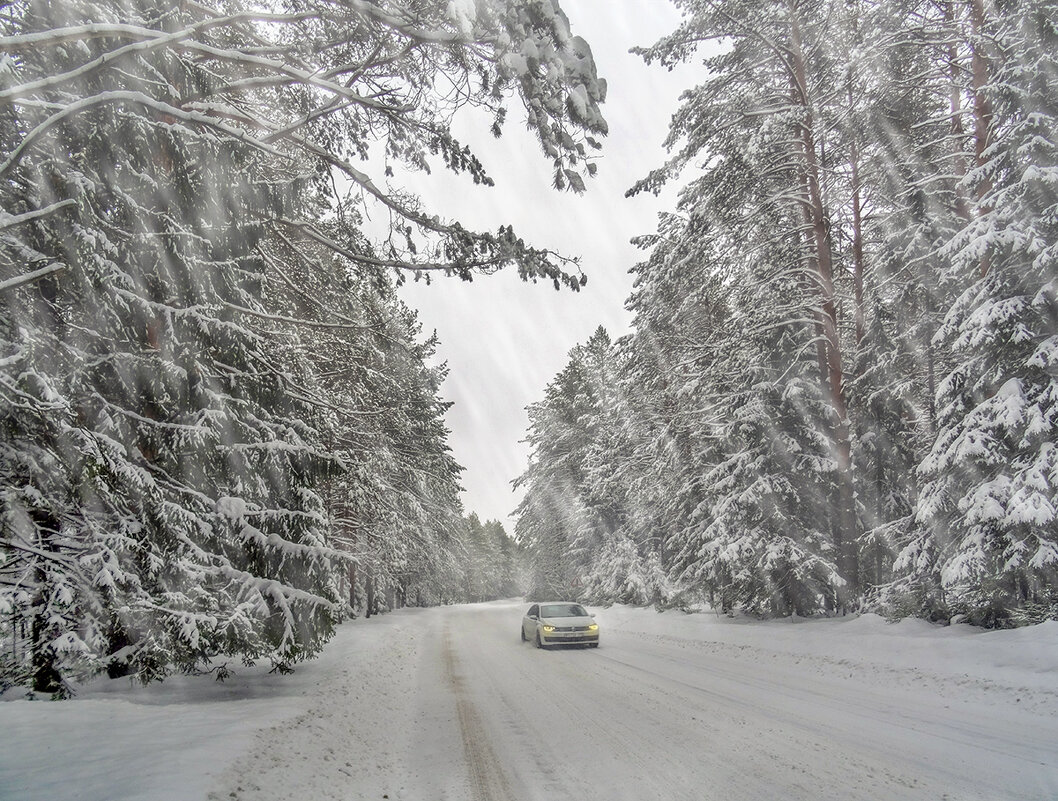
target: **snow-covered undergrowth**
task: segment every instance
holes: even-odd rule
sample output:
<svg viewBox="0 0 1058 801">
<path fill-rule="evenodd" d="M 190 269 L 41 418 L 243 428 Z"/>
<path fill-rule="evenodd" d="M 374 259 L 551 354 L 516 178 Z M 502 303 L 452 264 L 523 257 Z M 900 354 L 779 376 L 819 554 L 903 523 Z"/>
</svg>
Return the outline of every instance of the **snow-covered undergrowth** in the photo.
<svg viewBox="0 0 1058 801">
<path fill-rule="evenodd" d="M 196 801 L 211 798 L 294 798 L 302 788 L 304 798 L 427 798 L 433 790 L 429 760 L 455 757 L 459 735 L 441 665 L 442 632 L 472 618 L 473 609 L 405 609 L 386 616 L 346 623 L 318 660 L 301 665 L 291 676 L 268 675 L 266 667 L 240 668 L 223 684 L 207 676 L 173 678 L 160 685 L 139 687 L 124 679 L 99 679 L 82 688 L 74 700 L 54 703 L 7 698 L 0 705 L 0 729 L 6 734 L 0 754 L 0 797 L 5 801 L 105 800 Z M 625 607 L 594 610 L 606 636 L 599 657 L 659 644 L 746 662 L 747 669 L 766 663 L 787 675 L 870 686 L 899 685 L 936 699 L 958 698 L 985 706 L 1016 706 L 1036 717 L 1058 711 L 1058 622 L 1014 630 L 984 631 L 965 626 L 938 627 L 914 619 L 891 624 L 874 615 L 826 620 L 759 621 Z M 533 651 L 515 649 L 522 603 L 509 601 L 483 605 L 501 625 L 502 642 L 511 641 L 513 659 L 528 660 Z M 426 733 L 423 713 L 432 720 Z"/>
<path fill-rule="evenodd" d="M 255 730 L 296 714 L 305 705 L 307 696 L 319 690 L 317 683 L 335 654 L 333 650 L 289 676 L 268 675 L 268 667 L 235 668 L 235 675 L 222 684 L 207 676 L 180 676 L 144 688 L 126 679 L 101 678 L 81 688 L 74 700 L 57 702 L 16 700 L 0 704 L 0 728 L 7 734 L 0 758 L 0 799 L 7 801 L 38 799 L 101 801 L 108 799 L 138 799 L 154 801 L 181 801 L 204 798 L 208 787 L 231 760 L 251 746 Z"/>
</svg>

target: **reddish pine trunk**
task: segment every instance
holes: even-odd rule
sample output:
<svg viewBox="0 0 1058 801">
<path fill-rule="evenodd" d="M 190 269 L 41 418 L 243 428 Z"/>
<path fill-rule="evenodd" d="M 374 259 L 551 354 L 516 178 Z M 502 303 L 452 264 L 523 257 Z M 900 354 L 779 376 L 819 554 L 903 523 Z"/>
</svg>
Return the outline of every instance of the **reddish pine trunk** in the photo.
<svg viewBox="0 0 1058 801">
<path fill-rule="evenodd" d="M 953 166 L 956 185 L 955 196 L 955 212 L 964 221 L 970 220 L 970 214 L 968 198 L 961 184 L 967 172 L 967 167 L 964 150 L 965 131 L 962 118 L 962 88 L 960 82 L 959 50 L 954 33 L 956 28 L 955 3 L 953 0 L 945 5 L 945 17 L 952 31 L 951 36 L 952 42 L 948 47 L 951 128 L 955 157 Z"/>
<path fill-rule="evenodd" d="M 844 379 L 833 277 L 832 248 L 820 181 L 820 170 L 813 130 L 814 122 L 809 100 L 801 34 L 795 5 L 791 0 L 791 52 L 793 91 L 804 111 L 800 127 L 806 196 L 813 246 L 811 260 L 816 270 L 820 295 L 820 321 L 826 353 L 826 384 L 834 419 L 831 436 L 838 465 L 836 512 L 832 535 L 838 554 L 838 567 L 847 584 L 842 596 L 842 605 L 847 604 L 858 592 L 858 566 L 849 420 L 844 395 Z"/>
<path fill-rule="evenodd" d="M 853 266 L 855 311 L 856 343 L 859 347 L 865 334 L 864 289 L 865 264 L 862 225 L 862 196 L 859 172 L 859 150 L 854 131 L 850 151 L 851 169 L 853 232 Z M 850 88 L 850 108 L 852 103 L 851 86 Z"/>
<path fill-rule="evenodd" d="M 986 20 L 986 13 L 983 0 L 971 0 L 972 76 L 974 119 L 975 164 L 977 168 L 983 167 L 987 161 L 985 152 L 991 143 L 992 105 L 986 91 L 989 75 L 989 64 L 983 40 L 983 36 Z M 978 183 L 975 196 L 979 216 L 989 212 L 985 199 L 992 187 L 991 180 L 982 180 Z M 987 253 L 981 258 L 980 273 L 982 277 L 988 274 L 990 267 L 990 259 Z"/>
<path fill-rule="evenodd" d="M 862 221 L 862 190 L 860 178 L 860 156 L 857 125 L 853 115 L 852 123 L 849 127 L 853 230 L 853 264 L 856 346 L 860 345 L 865 334 L 864 284 L 865 268 Z M 850 67 L 847 83 L 848 114 L 852 115 L 855 104 L 855 71 Z M 851 27 L 855 37 L 858 33 L 858 16 L 859 10 L 856 6 L 852 11 Z"/>
</svg>

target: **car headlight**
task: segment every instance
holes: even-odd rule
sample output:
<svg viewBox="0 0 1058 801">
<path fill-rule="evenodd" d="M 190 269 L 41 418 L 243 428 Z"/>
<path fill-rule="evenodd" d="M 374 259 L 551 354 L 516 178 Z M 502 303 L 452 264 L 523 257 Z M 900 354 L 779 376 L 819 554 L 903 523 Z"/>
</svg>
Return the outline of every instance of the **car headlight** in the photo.
<svg viewBox="0 0 1058 801">
<path fill-rule="evenodd" d="M 543 625 L 545 626 L 542 626 L 543 631 L 548 632 L 552 632 L 555 630 L 555 626 L 547 625 Z"/>
<path fill-rule="evenodd" d="M 597 631 L 599 627 L 598 624 L 589 624 L 588 626 L 588 630 L 591 631 Z"/>
</svg>

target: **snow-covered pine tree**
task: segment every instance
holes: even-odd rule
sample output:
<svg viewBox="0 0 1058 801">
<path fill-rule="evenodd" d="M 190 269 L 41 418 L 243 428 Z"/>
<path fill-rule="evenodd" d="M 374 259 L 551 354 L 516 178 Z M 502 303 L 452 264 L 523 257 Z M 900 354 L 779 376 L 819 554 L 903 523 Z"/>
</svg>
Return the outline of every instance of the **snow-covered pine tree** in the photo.
<svg viewBox="0 0 1058 801">
<path fill-rule="evenodd" d="M 256 152 L 238 140 L 153 109 L 146 99 L 162 86 L 172 94 L 209 88 L 214 79 L 201 65 L 172 51 L 129 55 L 117 65 L 82 76 L 72 73 L 103 58 L 109 42 L 92 36 L 78 49 L 52 44 L 58 30 L 78 30 L 117 11 L 105 4 L 32 5 L 19 9 L 17 41 L 41 42 L 19 50 L 18 83 L 10 89 L 22 137 L 3 162 L 5 207 L 26 213 L 60 207 L 35 219 L 9 251 L 13 267 L 24 244 L 66 267 L 61 275 L 26 285 L 7 297 L 12 318 L 50 348 L 31 368 L 49 374 L 74 415 L 55 448 L 68 484 L 67 517 L 26 534 L 39 545 L 56 538 L 76 544 L 76 584 L 63 588 L 78 613 L 32 640 L 32 648 L 53 662 L 136 671 L 143 680 L 202 666 L 219 652 L 285 664 L 314 653 L 330 630 L 334 597 L 331 554 L 323 545 L 325 517 L 312 485 L 327 461 L 313 433 L 302 425 L 266 342 L 237 323 L 231 308 L 256 306 L 262 264 L 253 250 L 263 237 L 258 219 L 240 212 L 284 203 L 282 183 L 244 180 L 246 172 L 261 174 Z M 165 10 L 148 4 L 122 9 L 130 25 L 149 27 Z M 44 494 L 52 480 L 29 474 L 27 485 Z M 53 588 L 45 584 L 30 602 L 38 608 Z M 40 670 L 33 681 L 39 690 L 48 688 Z"/>
<path fill-rule="evenodd" d="M 494 559 L 492 544 L 479 518 L 474 512 L 466 518 L 466 553 L 463 559 L 464 586 L 463 594 L 465 601 L 472 602 L 486 600 L 490 594 L 489 575 Z"/>
<path fill-rule="evenodd" d="M 686 15 L 679 29 L 642 52 L 648 61 L 673 62 L 693 58 L 703 42 L 714 40 L 723 44 L 703 57 L 711 78 L 683 96 L 681 108 L 674 116 L 667 145 L 678 148 L 668 164 L 637 184 L 632 191 L 647 191 L 693 167 L 702 169 L 681 191 L 680 207 L 691 218 L 688 226 L 718 269 L 726 282 L 744 281 L 761 290 L 759 306 L 785 304 L 786 273 L 809 296 L 798 295 L 790 304 L 792 332 L 809 316 L 814 318 L 818 382 L 829 399 L 830 412 L 808 423 L 823 426 L 836 466 L 828 486 L 833 494 L 819 511 L 826 515 L 848 602 L 852 602 L 858 592 L 857 523 L 854 513 L 850 423 L 846 400 L 847 326 L 839 312 L 838 291 L 843 271 L 833 210 L 831 147 L 837 145 L 841 126 L 823 111 L 843 78 L 824 47 L 838 8 L 794 2 L 766 4 L 747 2 L 678 3 Z M 767 326 L 783 319 L 764 308 L 757 312 Z M 762 265 L 771 259 L 772 272 Z"/>
<path fill-rule="evenodd" d="M 246 314 L 247 325 L 266 326 L 274 341 L 284 343 L 285 360 L 302 379 L 296 392 L 313 410 L 310 422 L 339 463 L 323 484 L 333 544 L 354 557 L 341 582 L 350 613 L 366 611 L 368 581 L 372 595 L 371 614 L 381 609 L 390 596 L 398 604 L 434 602 L 456 591 L 456 533 L 461 512 L 457 480 L 460 469 L 449 452 L 443 415 L 448 406 L 438 396 L 445 368 L 432 365 L 436 338 L 423 339 L 416 315 L 396 296 L 391 275 L 382 268 L 364 268 L 316 243 L 304 242 L 296 247 L 284 236 L 269 251 L 269 270 L 265 276 L 266 314 Z M 374 251 L 364 240 L 359 251 L 366 255 Z"/>
<path fill-rule="evenodd" d="M 572 422 L 570 433 L 576 437 L 574 448 L 566 457 L 576 461 L 576 471 L 580 477 L 581 501 L 584 513 L 573 539 L 571 555 L 577 563 L 590 566 L 595 563 L 604 544 L 625 526 L 624 498 L 620 485 L 612 481 L 614 466 L 622 460 L 620 434 L 622 411 L 615 354 L 609 334 L 601 326 L 578 348 L 568 367 L 567 391 L 572 392 L 567 420 Z"/>
<path fill-rule="evenodd" d="M 499 520 L 487 520 L 484 527 L 492 540 L 497 559 L 493 572 L 493 593 L 496 598 L 508 598 L 520 594 L 523 590 L 521 578 L 521 550 Z"/>
<path fill-rule="evenodd" d="M 871 599 L 891 582 L 894 555 L 906 542 L 918 494 L 914 468 L 928 447 L 936 426 L 935 381 L 948 359 L 933 341 L 948 294 L 935 250 L 958 227 L 961 204 L 957 190 L 966 142 L 962 129 L 961 101 L 952 99 L 953 80 L 959 75 L 959 54 L 952 52 L 951 4 L 852 4 L 855 13 L 831 49 L 848 74 L 849 91 L 841 115 L 843 136 L 849 140 L 849 203 L 843 216 L 852 241 L 853 297 L 857 312 L 854 367 L 848 385 L 858 513 L 863 531 L 859 549 L 864 591 Z"/>
<path fill-rule="evenodd" d="M 650 248 L 649 258 L 634 267 L 635 288 L 626 305 L 634 314 L 634 335 L 619 343 L 624 356 L 622 389 L 626 436 L 631 444 L 631 454 L 619 471 L 630 475 L 624 480 L 628 496 L 626 503 L 630 529 L 639 542 L 651 538 L 661 540 L 656 550 L 663 568 L 677 575 L 689 565 L 683 559 L 696 510 L 706 501 L 705 477 L 720 456 L 715 397 L 727 387 L 725 374 L 715 368 L 729 344 L 724 335 L 724 325 L 727 313 L 723 263 L 710 248 L 718 243 L 700 235 L 702 218 L 667 213 L 660 216 L 658 233 L 636 239 L 640 247 Z"/>
<path fill-rule="evenodd" d="M 62 677 L 55 665 L 55 653 L 36 644 L 50 642 L 74 629 L 84 613 L 78 601 L 77 587 L 83 582 L 78 560 L 85 555 L 85 544 L 65 535 L 77 518 L 76 498 L 62 457 L 73 427 L 74 413 L 55 376 L 39 367 L 55 359 L 56 341 L 45 332 L 6 311 L 14 292 L 0 290 L 0 345 L 4 370 L 0 371 L 0 547 L 0 613 L 10 624 L 10 645 L 0 657 L 0 691 L 11 685 L 33 684 L 37 690 L 50 693 L 64 692 Z M 5 259 L 15 238 L 5 235 L 0 249 Z"/>
<path fill-rule="evenodd" d="M 650 486 L 656 474 L 647 453 L 652 443 L 648 437 L 652 412 L 630 379 L 632 367 L 629 337 L 611 345 L 601 329 L 584 345 L 597 389 L 596 414 L 600 424 L 586 456 L 587 504 L 602 524 L 591 536 L 584 551 L 590 566 L 585 583 L 585 600 L 597 603 L 667 604 L 670 598 L 670 586 L 663 568 L 664 534 L 658 523 L 658 497 Z"/>
<path fill-rule="evenodd" d="M 387 336 L 373 342 L 374 354 L 365 354 L 354 370 L 372 393 L 369 416 L 358 420 L 344 432 L 341 451 L 356 470 L 353 475 L 371 475 L 366 496 L 358 492 L 356 551 L 364 559 L 360 578 L 371 581 L 376 600 L 385 592 L 405 602 L 411 591 L 435 601 L 458 593 L 463 548 L 458 476 L 462 469 L 454 460 L 447 444 L 448 430 L 442 416 L 449 405 L 437 395 L 446 370 L 429 366 L 437 342 L 432 337 L 417 343 L 420 327 L 412 312 L 400 304 L 401 317 L 395 317 Z M 386 305 L 399 304 L 396 298 L 390 298 Z"/>
<path fill-rule="evenodd" d="M 937 338 L 955 356 L 955 364 L 939 384 L 939 432 L 920 469 L 924 482 L 918 516 L 920 535 L 902 552 L 899 566 L 920 583 L 941 588 L 946 609 L 987 625 L 1008 625 L 1027 604 L 1053 617 L 1058 596 L 1058 390 L 1058 276 L 1055 177 L 1058 173 L 1058 124 L 1056 9 L 1053 3 L 996 4 L 974 2 L 970 41 L 975 59 L 972 92 L 978 134 L 976 164 L 965 176 L 971 211 L 966 225 L 939 252 L 951 261 L 951 280 L 965 287 L 948 312 Z"/>
<path fill-rule="evenodd" d="M 590 603 L 607 604 L 617 603 L 639 605 L 665 602 L 669 593 L 669 582 L 656 550 L 649 551 L 645 557 L 637 543 L 624 533 L 619 531 L 601 546 L 587 583 L 586 598 Z"/>
<path fill-rule="evenodd" d="M 284 235 L 297 247 L 310 239 L 362 267 L 439 272 L 464 276 L 515 264 L 523 278 L 579 286 L 563 259 L 525 244 L 510 228 L 479 234 L 425 213 L 408 197 L 382 190 L 350 160 L 367 155 L 368 143 L 382 138 L 391 159 L 424 167 L 429 153 L 487 183 L 479 163 L 449 134 L 446 119 L 459 102 L 478 102 L 495 111 L 498 132 L 510 87 L 531 110 L 529 124 L 556 167 L 555 183 L 580 190 L 604 122 L 598 110 L 606 84 L 597 79 L 589 50 L 551 0 L 461 5 L 313 1 L 293 10 L 206 3 L 187 6 L 102 0 L 55 4 L 26 0 L 5 13 L 2 155 L 4 224 L 2 290 L 4 294 L 5 452 L 30 439 L 39 447 L 5 469 L 2 605 L 29 622 L 36 685 L 50 692 L 72 662 L 159 677 L 174 666 L 194 669 L 220 650 L 284 664 L 317 650 L 335 617 L 337 553 L 325 547 L 327 518 L 315 487 L 334 465 L 295 385 L 280 351 L 245 320 L 268 314 L 261 301 L 268 250 Z M 332 171 L 394 214 L 394 236 L 384 257 L 365 251 L 351 214 L 323 226 L 311 198 L 329 184 Z M 430 243 L 416 249 L 413 227 Z M 447 96 L 437 85 L 461 87 Z M 438 415 L 424 421 L 436 433 Z"/>
<path fill-rule="evenodd" d="M 715 423 L 709 468 L 702 479 L 703 499 L 671 544 L 680 582 L 725 611 L 738 607 L 759 615 L 807 614 L 837 611 L 844 586 L 826 514 L 820 514 L 833 497 L 836 465 L 827 430 L 828 400 L 818 381 L 818 361 L 812 344 L 817 332 L 810 313 L 813 292 L 804 273 L 790 267 L 789 259 L 796 258 L 797 248 L 779 247 L 765 254 L 757 268 L 744 264 L 740 282 L 730 286 L 722 305 L 728 311 L 718 331 L 719 346 L 713 362 L 700 376 L 702 396 Z M 775 288 L 783 303 L 762 304 L 756 286 Z"/>
<path fill-rule="evenodd" d="M 850 127 L 834 112 L 837 87 L 847 88 L 825 44 L 840 10 L 834 4 L 680 3 L 686 17 L 678 30 L 642 52 L 648 61 L 673 62 L 694 58 L 703 42 L 720 42 L 703 59 L 711 78 L 684 95 L 666 143 L 676 151 L 670 161 L 631 190 L 646 191 L 695 169 L 680 194 L 679 209 L 686 219 L 674 245 L 663 235 L 656 275 L 664 276 L 664 259 L 693 272 L 701 289 L 681 294 L 678 309 L 700 301 L 697 317 L 716 319 L 713 330 L 683 328 L 670 307 L 671 327 L 697 352 L 697 375 L 683 377 L 684 393 L 695 398 L 697 437 L 702 446 L 699 503 L 681 527 L 669 532 L 676 567 L 703 591 L 735 590 L 720 602 L 778 613 L 830 609 L 854 603 L 857 591 L 857 522 L 854 517 L 850 422 L 845 398 L 850 328 L 839 313 L 838 294 L 845 273 L 835 213 L 834 152 L 844 152 L 842 133 Z M 744 524 L 757 536 L 741 557 L 721 542 Z M 789 585 L 769 577 L 768 561 L 786 567 Z M 759 479 L 771 486 L 754 485 L 754 458 L 761 459 Z M 729 568 L 714 558 L 721 553 L 731 558 Z"/>
<path fill-rule="evenodd" d="M 529 465 L 515 483 L 515 488 L 525 486 L 525 495 L 517 507 L 516 539 L 527 550 L 530 560 L 530 583 L 526 596 L 537 599 L 577 597 L 588 565 L 573 560 L 571 550 L 588 524 L 589 512 L 585 505 L 585 458 L 598 422 L 593 392 L 584 370 L 581 349 L 580 345 L 570 352 L 570 361 L 548 386 L 543 399 L 527 407 L 530 423 L 526 439 L 530 449 Z"/>
<path fill-rule="evenodd" d="M 860 563 L 865 593 L 869 594 L 892 581 L 892 561 L 904 538 L 918 498 L 915 471 L 927 432 L 925 405 L 922 401 L 923 374 L 919 360 L 906 347 L 905 336 L 911 324 L 901 326 L 906 309 L 894 304 L 890 307 L 873 297 L 873 291 L 867 291 L 865 329 L 859 345 L 855 379 L 850 388 L 850 407 L 853 411 L 858 514 L 865 528 L 860 543 Z"/>
<path fill-rule="evenodd" d="M 472 513 L 466 518 L 466 554 L 463 559 L 464 587 L 464 601 L 477 602 L 510 597 L 518 592 L 515 558 L 515 544 L 506 533 L 500 521 L 492 520 L 482 523 L 476 514 Z"/>
<path fill-rule="evenodd" d="M 740 607 L 762 614 L 810 613 L 835 609 L 842 580 L 838 574 L 825 516 L 818 514 L 830 498 L 835 467 L 826 432 L 827 400 L 819 385 L 811 312 L 813 291 L 804 271 L 797 269 L 797 234 L 738 259 L 750 249 L 737 236 L 752 240 L 765 225 L 739 221 L 729 194 L 693 195 L 687 191 L 689 220 L 657 239 L 650 259 L 637 267 L 635 348 L 655 343 L 643 359 L 672 365 L 672 369 L 655 371 L 654 384 L 672 384 L 650 394 L 653 416 L 661 422 L 659 444 L 647 446 L 668 456 L 656 478 L 669 471 L 674 495 L 681 491 L 697 497 L 697 504 L 665 518 L 670 565 L 684 594 L 709 598 L 721 609 Z M 687 431 L 690 447 L 678 448 L 679 431 Z M 641 496 L 634 493 L 627 505 L 635 509 Z M 679 302 L 648 302 L 668 295 Z M 641 383 L 650 372 L 649 368 L 636 376 Z M 774 296 L 761 294 L 762 286 L 774 291 Z M 730 178 L 738 162 L 727 164 Z"/>
<path fill-rule="evenodd" d="M 636 418 L 624 394 L 619 355 L 601 326 L 587 341 L 571 350 L 569 362 L 548 386 L 543 400 L 529 407 L 530 427 L 527 440 L 531 447 L 529 467 L 517 483 L 526 486 L 526 494 L 518 509 L 516 532 L 532 563 L 532 575 L 529 594 L 534 597 L 562 595 L 603 603 L 622 601 L 639 603 L 664 602 L 668 596 L 668 585 L 661 566 L 661 537 L 649 513 L 644 516 L 633 509 L 635 473 Z"/>
<path fill-rule="evenodd" d="M 547 387 L 543 399 L 527 407 L 530 424 L 526 440 L 530 447 L 529 464 L 514 486 L 525 486 L 525 494 L 517 509 L 516 538 L 527 549 L 532 565 L 531 583 L 528 592 L 530 597 L 579 597 L 593 554 L 592 541 L 601 537 L 605 524 L 590 506 L 587 457 L 601 427 L 598 376 L 594 371 L 596 351 L 609 349 L 609 336 L 600 328 L 589 342 L 571 349 L 569 362 Z"/>
</svg>

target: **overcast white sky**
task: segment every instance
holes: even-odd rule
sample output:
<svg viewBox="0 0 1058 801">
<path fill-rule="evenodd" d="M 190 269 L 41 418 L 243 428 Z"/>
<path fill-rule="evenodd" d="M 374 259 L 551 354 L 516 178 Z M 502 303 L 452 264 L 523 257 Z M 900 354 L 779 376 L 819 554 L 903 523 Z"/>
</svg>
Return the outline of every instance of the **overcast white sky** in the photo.
<svg viewBox="0 0 1058 801">
<path fill-rule="evenodd" d="M 519 499 L 510 484 L 526 467 L 528 451 L 523 442 L 528 421 L 525 406 L 541 398 L 545 387 L 566 362 L 571 348 L 587 339 L 600 323 L 615 337 L 628 332 L 631 319 L 623 304 L 632 290 L 628 269 L 645 255 L 628 243 L 631 236 L 654 231 L 657 211 L 671 208 L 674 196 L 623 198 L 626 189 L 667 157 L 661 145 L 680 91 L 696 82 L 693 67 L 670 73 L 626 52 L 634 45 L 650 44 L 676 27 L 680 16 L 666 0 L 561 0 L 574 32 L 589 41 L 600 75 L 608 81 L 608 95 L 603 110 L 609 125 L 598 173 L 583 196 L 552 190 L 550 162 L 524 129 L 521 110 L 512 107 L 502 139 L 488 134 L 489 120 L 468 115 L 455 121 L 456 138 L 470 144 L 497 184 L 492 188 L 475 187 L 469 178 L 438 170 L 428 179 L 413 182 L 427 209 L 472 228 L 491 230 L 510 223 L 527 242 L 580 258 L 589 283 L 578 293 L 556 290 L 549 284 L 523 284 L 513 272 L 478 278 L 472 284 L 449 278 L 407 286 L 400 294 L 418 311 L 426 333 L 436 329 L 441 343 L 439 354 L 451 369 L 442 394 L 454 404 L 447 416 L 454 456 L 467 469 L 462 477 L 464 506 L 484 519 L 499 519 L 513 535 L 513 512 Z"/>
</svg>

